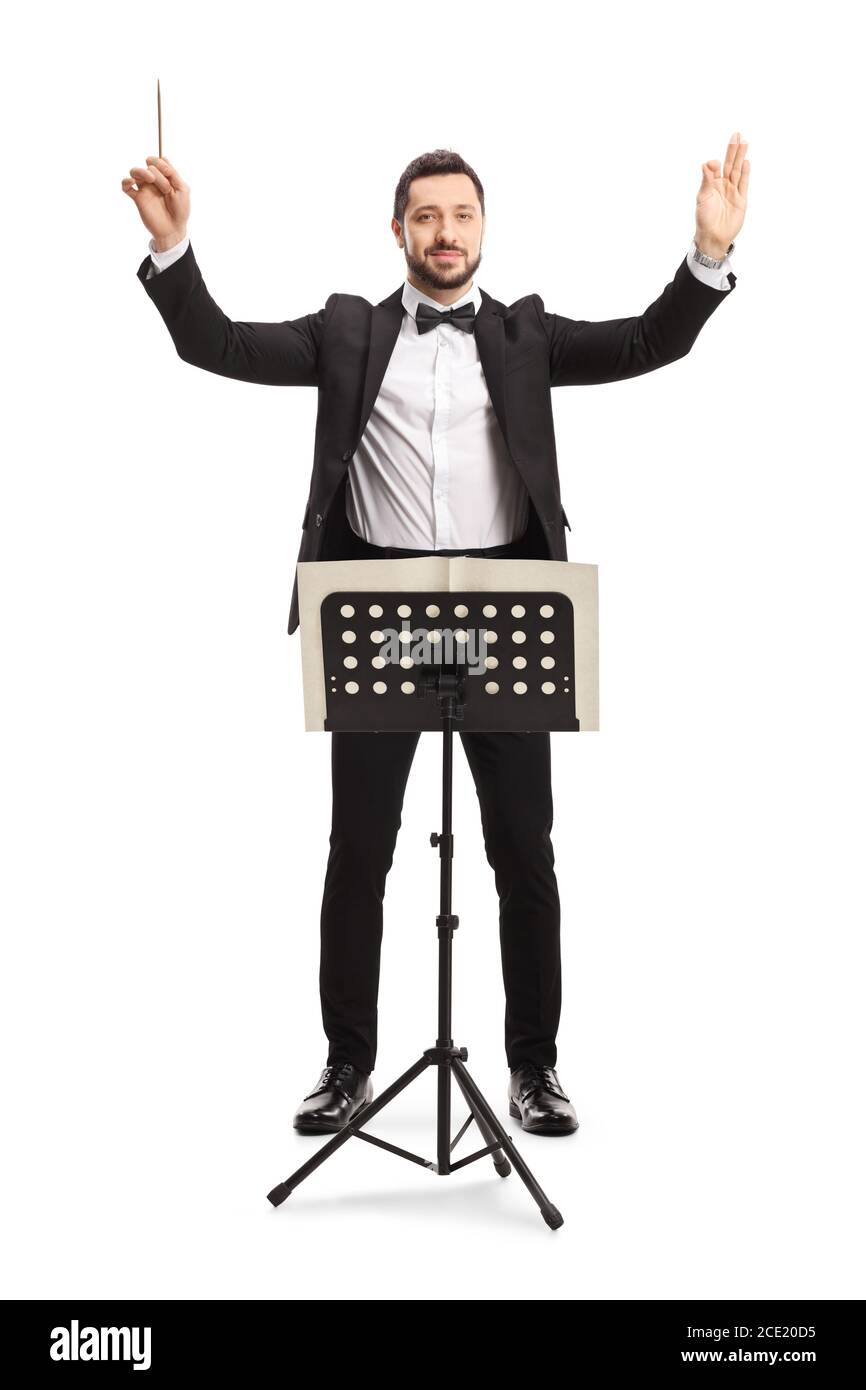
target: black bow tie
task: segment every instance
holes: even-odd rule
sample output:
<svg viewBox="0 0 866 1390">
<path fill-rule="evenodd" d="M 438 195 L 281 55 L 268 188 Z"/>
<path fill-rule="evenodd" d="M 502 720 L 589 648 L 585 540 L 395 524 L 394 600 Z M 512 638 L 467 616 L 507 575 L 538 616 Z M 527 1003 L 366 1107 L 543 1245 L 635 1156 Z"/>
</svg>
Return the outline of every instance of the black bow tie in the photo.
<svg viewBox="0 0 866 1390">
<path fill-rule="evenodd" d="M 475 324 L 475 305 L 470 301 L 456 308 L 450 308 L 441 312 L 424 303 L 418 303 L 415 316 L 418 334 L 424 333 L 440 324 L 449 323 L 467 333 L 473 333 Z"/>
</svg>

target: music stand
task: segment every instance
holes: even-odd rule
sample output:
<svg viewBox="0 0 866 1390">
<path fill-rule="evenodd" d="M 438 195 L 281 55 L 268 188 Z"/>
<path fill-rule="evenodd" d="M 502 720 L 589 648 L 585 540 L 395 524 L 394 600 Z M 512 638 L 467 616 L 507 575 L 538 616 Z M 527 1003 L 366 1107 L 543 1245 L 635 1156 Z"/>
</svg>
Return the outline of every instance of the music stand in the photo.
<svg viewBox="0 0 866 1390">
<path fill-rule="evenodd" d="M 452 1040 L 451 999 L 453 934 L 459 923 L 451 902 L 454 837 L 452 827 L 453 732 L 457 721 L 468 731 L 578 731 L 598 728 L 598 666 L 597 567 L 566 562 L 431 556 L 405 560 L 372 560 L 299 563 L 298 574 L 306 730 L 442 730 L 442 826 L 429 837 L 440 856 L 440 899 L 438 916 L 438 1036 L 434 1045 L 292 1174 L 267 1194 L 274 1208 L 351 1137 L 359 1138 L 444 1176 L 490 1154 L 497 1174 L 507 1177 L 513 1165 L 552 1230 L 563 1225 L 563 1217 L 539 1185 L 465 1066 L 469 1052 Z M 437 1157 L 431 1161 L 365 1131 L 368 1123 L 429 1066 L 438 1067 Z M 451 1136 L 451 1079 L 453 1075 L 471 1112 L 452 1140 Z M 485 1145 L 455 1162 L 450 1155 L 474 1119 Z"/>
</svg>

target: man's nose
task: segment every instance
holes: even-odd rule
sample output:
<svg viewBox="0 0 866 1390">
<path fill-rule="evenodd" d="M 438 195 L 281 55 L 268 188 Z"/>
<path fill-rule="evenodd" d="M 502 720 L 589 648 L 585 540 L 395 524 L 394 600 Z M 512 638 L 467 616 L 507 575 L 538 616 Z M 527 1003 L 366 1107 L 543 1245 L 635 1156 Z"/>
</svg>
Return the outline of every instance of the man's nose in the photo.
<svg viewBox="0 0 866 1390">
<path fill-rule="evenodd" d="M 437 244 L 447 247 L 460 246 L 460 241 L 456 226 L 451 226 L 445 221 L 440 228 L 437 237 Z"/>
</svg>

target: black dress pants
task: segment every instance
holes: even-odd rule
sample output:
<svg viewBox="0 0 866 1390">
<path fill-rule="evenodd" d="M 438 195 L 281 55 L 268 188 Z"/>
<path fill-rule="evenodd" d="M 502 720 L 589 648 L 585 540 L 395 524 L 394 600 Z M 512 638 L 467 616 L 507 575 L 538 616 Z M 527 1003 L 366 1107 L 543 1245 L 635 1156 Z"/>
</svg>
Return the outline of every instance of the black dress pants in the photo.
<svg viewBox="0 0 866 1390">
<path fill-rule="evenodd" d="M 528 1061 L 556 1065 L 556 1039 L 561 1007 L 560 908 L 551 835 L 553 817 L 549 733 L 459 732 L 478 796 L 486 856 L 493 870 L 499 901 L 500 944 L 505 998 L 504 1039 L 508 1066 Z M 420 732 L 331 732 L 332 825 L 321 912 L 320 993 L 323 1023 L 329 1046 L 327 1063 L 349 1061 L 365 1074 L 374 1070 L 377 1047 L 377 1007 L 385 884 L 393 859 L 407 782 Z M 431 553 L 519 557 L 520 541 L 492 549 L 430 552 L 373 547 L 358 538 L 358 556 L 394 558 Z"/>
</svg>

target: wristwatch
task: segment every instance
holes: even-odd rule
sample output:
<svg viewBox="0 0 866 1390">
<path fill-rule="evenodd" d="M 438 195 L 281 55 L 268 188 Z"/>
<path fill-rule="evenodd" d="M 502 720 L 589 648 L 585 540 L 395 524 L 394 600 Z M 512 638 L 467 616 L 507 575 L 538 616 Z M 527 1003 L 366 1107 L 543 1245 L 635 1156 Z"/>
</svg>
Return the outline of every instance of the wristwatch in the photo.
<svg viewBox="0 0 866 1390">
<path fill-rule="evenodd" d="M 724 259 L 715 259 L 700 251 L 696 243 L 693 255 L 695 262 L 711 269 L 718 269 L 724 264 Z M 725 256 L 729 255 L 734 248 L 735 243 L 732 241 L 727 249 Z"/>
</svg>

